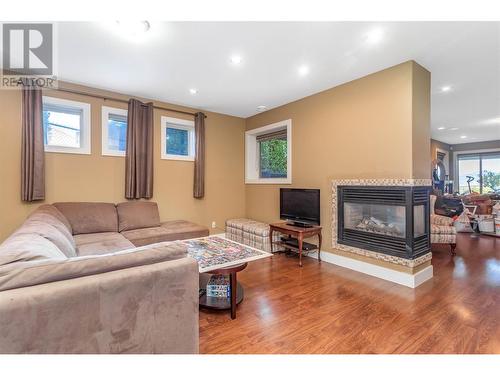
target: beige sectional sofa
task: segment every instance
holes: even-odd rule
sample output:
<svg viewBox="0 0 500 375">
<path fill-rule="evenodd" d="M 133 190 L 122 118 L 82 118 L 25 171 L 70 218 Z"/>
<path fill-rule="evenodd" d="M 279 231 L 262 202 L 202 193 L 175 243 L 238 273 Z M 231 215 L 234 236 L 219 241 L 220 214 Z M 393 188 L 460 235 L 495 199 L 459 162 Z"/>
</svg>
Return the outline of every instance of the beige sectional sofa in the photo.
<svg viewBox="0 0 500 375">
<path fill-rule="evenodd" d="M 187 257 L 186 248 L 180 240 L 208 235 L 208 228 L 184 221 L 173 221 L 161 223 L 156 202 L 141 202 L 107 203 L 59 203 L 41 206 L 30 215 L 23 225 L 0 246 L 0 353 L 198 353 L 198 267 L 196 261 Z"/>
</svg>

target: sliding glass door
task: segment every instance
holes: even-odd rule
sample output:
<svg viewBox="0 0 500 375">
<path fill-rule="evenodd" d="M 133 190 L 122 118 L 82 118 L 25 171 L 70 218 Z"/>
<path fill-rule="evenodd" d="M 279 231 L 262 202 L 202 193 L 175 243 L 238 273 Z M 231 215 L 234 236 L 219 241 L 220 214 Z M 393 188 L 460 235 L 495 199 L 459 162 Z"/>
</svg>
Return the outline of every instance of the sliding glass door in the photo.
<svg viewBox="0 0 500 375">
<path fill-rule="evenodd" d="M 471 192 L 486 193 L 500 191 L 500 152 L 496 152 L 492 153 L 481 153 L 461 154 L 457 155 L 458 190 L 460 194 L 469 192 L 469 184 Z"/>
<path fill-rule="evenodd" d="M 481 159 L 482 163 L 482 181 L 483 193 L 495 192 L 500 190 L 500 152 L 495 154 L 486 154 L 482 155 Z"/>
</svg>

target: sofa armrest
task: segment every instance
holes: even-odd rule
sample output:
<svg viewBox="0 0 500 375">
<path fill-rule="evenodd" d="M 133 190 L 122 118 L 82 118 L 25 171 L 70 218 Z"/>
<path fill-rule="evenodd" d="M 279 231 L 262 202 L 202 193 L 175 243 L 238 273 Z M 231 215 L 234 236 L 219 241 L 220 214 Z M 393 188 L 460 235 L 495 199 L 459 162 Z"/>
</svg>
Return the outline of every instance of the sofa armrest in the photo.
<svg viewBox="0 0 500 375">
<path fill-rule="evenodd" d="M 178 242 L 161 243 L 99 255 L 92 255 L 68 258 L 61 260 L 57 259 L 36 261 L 16 262 L 9 264 L 0 267 L 0 291 L 36 285 L 108 272 L 155 263 L 183 258 L 187 256 L 187 249 L 185 245 Z"/>
<path fill-rule="evenodd" d="M 198 353 L 198 300 L 199 276 L 197 262 L 189 257 L 175 260 L 144 265 L 76 278 L 9 290 L 0 292 L 0 353 Z"/>
<path fill-rule="evenodd" d="M 446 226 L 453 226 L 454 220 L 451 218 L 445 216 L 433 214 L 431 214 L 430 219 L 430 223 L 435 225 Z"/>
</svg>

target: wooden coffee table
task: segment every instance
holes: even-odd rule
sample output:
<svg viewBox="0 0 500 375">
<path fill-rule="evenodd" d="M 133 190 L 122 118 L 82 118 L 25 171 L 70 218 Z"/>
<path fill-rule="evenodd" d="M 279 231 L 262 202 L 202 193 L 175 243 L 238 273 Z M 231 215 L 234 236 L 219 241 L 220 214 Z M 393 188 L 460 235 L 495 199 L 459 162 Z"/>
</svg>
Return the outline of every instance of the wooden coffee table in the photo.
<svg viewBox="0 0 500 375">
<path fill-rule="evenodd" d="M 237 282 L 237 272 L 244 270 L 247 266 L 247 262 L 237 265 L 218 269 L 206 272 L 205 274 L 226 275 L 230 275 L 230 289 L 231 293 L 230 297 L 208 297 L 205 292 L 199 299 L 199 305 L 204 308 L 220 310 L 231 309 L 231 319 L 236 319 L 236 306 L 243 300 L 244 292 L 242 285 Z"/>
</svg>

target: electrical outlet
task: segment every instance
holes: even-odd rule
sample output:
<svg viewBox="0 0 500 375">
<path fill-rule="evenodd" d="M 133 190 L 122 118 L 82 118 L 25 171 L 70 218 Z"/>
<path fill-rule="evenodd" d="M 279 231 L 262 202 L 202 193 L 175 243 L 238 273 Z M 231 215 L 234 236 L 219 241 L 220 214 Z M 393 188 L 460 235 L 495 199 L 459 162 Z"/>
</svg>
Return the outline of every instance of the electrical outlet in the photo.
<svg viewBox="0 0 500 375">
<path fill-rule="evenodd" d="M 211 225 L 212 228 L 216 228 L 217 226 L 216 227 L 216 223 L 214 220 Z"/>
</svg>

